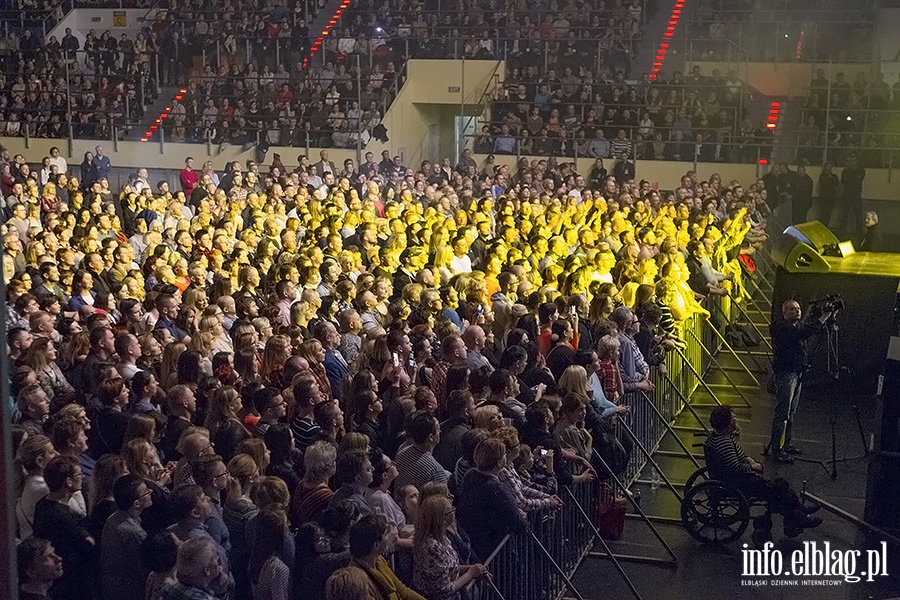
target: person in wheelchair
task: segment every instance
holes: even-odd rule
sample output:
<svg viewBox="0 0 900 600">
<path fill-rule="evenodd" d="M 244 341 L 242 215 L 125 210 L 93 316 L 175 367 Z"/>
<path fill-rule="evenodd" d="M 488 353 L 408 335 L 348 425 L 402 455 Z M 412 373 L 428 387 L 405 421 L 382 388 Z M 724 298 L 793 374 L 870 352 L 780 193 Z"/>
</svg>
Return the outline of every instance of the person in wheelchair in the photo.
<svg viewBox="0 0 900 600">
<path fill-rule="evenodd" d="M 766 514 L 754 520 L 754 539 L 770 538 L 771 522 L 768 512 L 780 513 L 784 518 L 784 534 L 793 538 L 805 529 L 816 527 L 822 523 L 822 518 L 809 516 L 818 510 L 819 506 L 804 506 L 787 481 L 781 478 L 773 479 L 764 476 L 762 465 L 744 452 L 737 439 L 739 428 L 732 408 L 728 406 L 718 406 L 712 410 L 709 422 L 713 429 L 703 446 L 710 479 L 718 480 L 741 491 L 749 501 L 759 500 L 764 501 L 769 509 Z"/>
</svg>

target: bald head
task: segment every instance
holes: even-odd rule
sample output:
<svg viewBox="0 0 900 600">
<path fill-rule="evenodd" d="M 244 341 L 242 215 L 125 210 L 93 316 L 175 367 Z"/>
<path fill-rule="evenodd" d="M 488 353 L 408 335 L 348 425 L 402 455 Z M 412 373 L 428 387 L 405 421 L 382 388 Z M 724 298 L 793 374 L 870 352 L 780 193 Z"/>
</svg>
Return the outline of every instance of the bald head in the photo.
<svg viewBox="0 0 900 600">
<path fill-rule="evenodd" d="M 474 325 L 469 325 L 466 329 L 462 336 L 462 338 L 468 350 L 482 351 L 486 342 L 486 335 L 484 331 L 480 326 Z"/>
</svg>

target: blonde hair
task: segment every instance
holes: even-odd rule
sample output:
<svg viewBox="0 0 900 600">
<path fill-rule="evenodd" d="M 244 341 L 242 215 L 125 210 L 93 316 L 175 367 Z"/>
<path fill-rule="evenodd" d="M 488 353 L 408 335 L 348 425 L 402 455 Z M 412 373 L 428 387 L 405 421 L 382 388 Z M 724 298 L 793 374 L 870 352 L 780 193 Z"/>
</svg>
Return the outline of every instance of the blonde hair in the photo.
<svg viewBox="0 0 900 600">
<path fill-rule="evenodd" d="M 251 479 L 254 474 L 259 474 L 259 469 L 254 458 L 246 454 L 237 454 L 227 463 L 227 470 L 231 477 L 228 481 L 227 488 L 227 501 L 232 502 L 239 500 L 251 483 Z"/>
<path fill-rule="evenodd" d="M 420 548 L 428 539 L 433 539 L 443 545 L 447 545 L 448 541 L 446 533 L 447 527 L 447 516 L 453 508 L 447 496 L 432 495 L 420 503 L 415 523 L 413 545 Z"/>
<path fill-rule="evenodd" d="M 450 496 L 450 491 L 447 483 L 440 481 L 430 481 L 423 486 L 420 495 L 420 502 L 424 502 L 428 498 L 434 496 L 439 496 L 449 498 Z"/>
<path fill-rule="evenodd" d="M 370 439 L 368 435 L 358 432 L 348 432 L 342 437 L 338 450 L 338 456 L 354 451 L 368 452 L 370 445 Z"/>
<path fill-rule="evenodd" d="M 473 427 L 477 429 L 483 429 L 489 432 L 492 428 L 496 428 L 495 422 L 492 417 L 494 413 L 500 411 L 495 405 L 487 405 L 476 408 L 472 418 Z"/>
<path fill-rule="evenodd" d="M 238 452 L 251 456 L 258 465 L 260 472 L 264 472 L 268 465 L 266 454 L 267 449 L 263 440 L 255 437 L 249 437 L 241 442 L 238 447 Z"/>
<path fill-rule="evenodd" d="M 290 497 L 286 483 L 281 478 L 270 476 L 262 480 L 253 495 L 253 500 L 257 507 L 261 510 L 276 503 L 285 506 L 288 504 Z"/>
<path fill-rule="evenodd" d="M 611 358 L 614 356 L 615 351 L 620 348 L 620 342 L 617 337 L 607 335 L 602 337 L 597 343 L 597 348 L 598 356 L 601 360 Z"/>
<path fill-rule="evenodd" d="M 325 596 L 326 600 L 369 600 L 371 585 L 369 576 L 361 569 L 357 567 L 349 566 L 337 570 L 327 579 L 325 589 Z"/>
<path fill-rule="evenodd" d="M 319 364 L 319 360 L 317 357 L 317 348 L 322 346 L 320 341 L 313 339 L 305 340 L 300 346 L 298 350 L 298 355 L 307 360 L 311 364 Z"/>
<path fill-rule="evenodd" d="M 588 379 L 586 371 L 581 365 L 571 365 L 565 369 L 558 383 L 560 389 L 565 393 L 572 393 L 585 398 L 590 398 L 591 394 L 589 390 Z"/>
</svg>

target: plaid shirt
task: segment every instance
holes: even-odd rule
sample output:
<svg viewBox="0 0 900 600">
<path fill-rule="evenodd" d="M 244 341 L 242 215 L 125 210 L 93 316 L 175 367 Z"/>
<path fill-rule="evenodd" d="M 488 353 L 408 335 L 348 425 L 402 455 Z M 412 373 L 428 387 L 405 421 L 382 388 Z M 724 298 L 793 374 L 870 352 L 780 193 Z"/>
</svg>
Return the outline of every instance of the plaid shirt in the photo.
<svg viewBox="0 0 900 600">
<path fill-rule="evenodd" d="M 612 402 L 620 398 L 624 391 L 621 375 L 618 365 L 611 360 L 607 359 L 600 360 L 600 368 L 598 373 L 606 398 Z"/>
<path fill-rule="evenodd" d="M 550 495 L 525 484 L 512 466 L 508 465 L 501 470 L 499 477 L 501 483 L 509 489 L 518 507 L 527 512 L 549 507 Z"/>
<path fill-rule="evenodd" d="M 432 370 L 431 383 L 430 385 L 439 405 L 443 406 L 444 389 L 446 384 L 446 379 L 447 373 L 452 364 L 443 360 L 441 360 L 435 364 Z"/>
</svg>

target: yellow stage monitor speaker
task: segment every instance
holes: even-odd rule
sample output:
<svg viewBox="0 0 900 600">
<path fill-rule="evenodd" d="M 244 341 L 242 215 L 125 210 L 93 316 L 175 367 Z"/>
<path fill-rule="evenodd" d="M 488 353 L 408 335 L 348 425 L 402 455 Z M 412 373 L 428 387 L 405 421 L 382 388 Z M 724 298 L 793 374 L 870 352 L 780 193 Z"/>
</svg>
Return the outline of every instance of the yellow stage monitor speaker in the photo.
<svg viewBox="0 0 900 600">
<path fill-rule="evenodd" d="M 809 222 L 797 224 L 786 229 L 785 233 L 807 244 L 824 256 L 840 256 L 838 248 L 841 241 L 829 230 L 827 226 L 818 221 Z"/>
<path fill-rule="evenodd" d="M 793 273 L 825 273 L 830 271 L 830 266 L 818 251 L 807 243 L 800 241 L 786 232 L 775 243 L 772 251 L 773 259 L 787 271 Z"/>
</svg>

